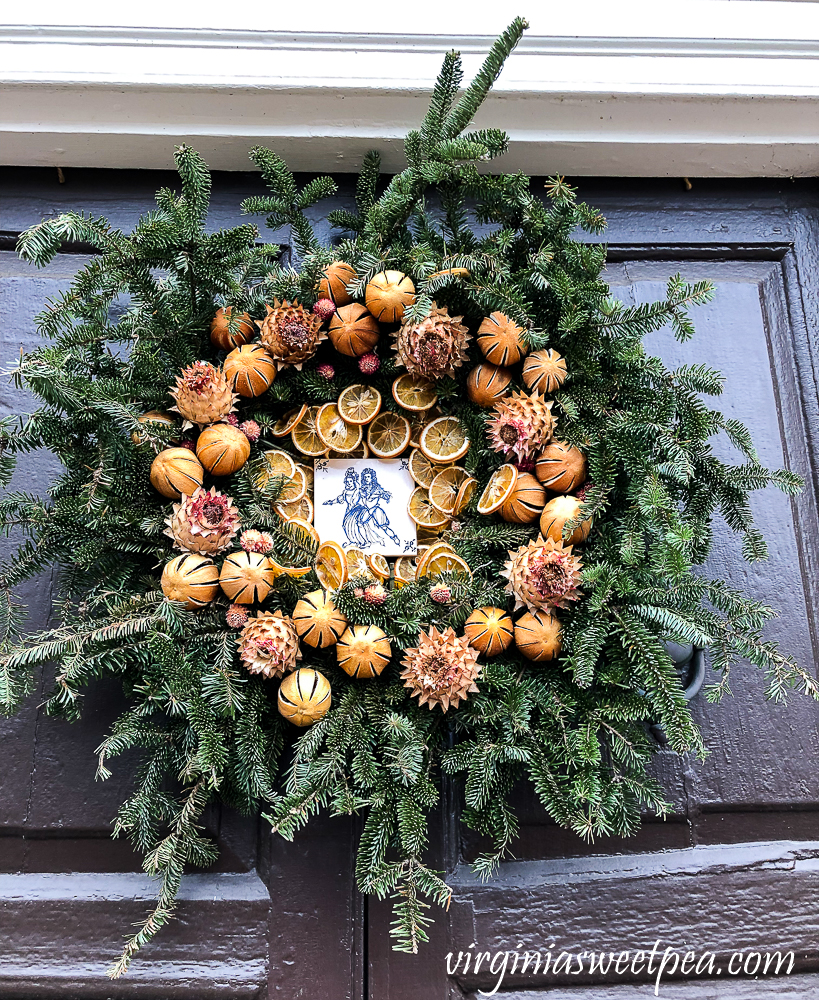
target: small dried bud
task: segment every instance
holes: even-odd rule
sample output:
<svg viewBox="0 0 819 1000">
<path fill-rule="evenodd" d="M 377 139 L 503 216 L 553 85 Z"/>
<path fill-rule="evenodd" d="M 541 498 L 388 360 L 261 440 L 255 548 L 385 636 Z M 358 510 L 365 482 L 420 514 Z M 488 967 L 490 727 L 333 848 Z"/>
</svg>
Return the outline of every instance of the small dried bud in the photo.
<svg viewBox="0 0 819 1000">
<path fill-rule="evenodd" d="M 226 422 L 230 425 L 234 427 L 239 427 L 239 422 L 238 418 L 235 414 L 231 413 L 226 416 Z"/>
<path fill-rule="evenodd" d="M 371 584 L 364 591 L 364 599 L 367 603 L 378 606 L 386 603 L 387 595 L 385 588 L 380 584 Z"/>
<path fill-rule="evenodd" d="M 435 584 L 430 589 L 430 596 L 433 601 L 440 604 L 447 604 L 451 602 L 452 596 L 450 587 L 443 584 Z"/>
<path fill-rule="evenodd" d="M 522 472 L 533 473 L 535 469 L 535 461 L 532 459 L 523 459 L 516 462 L 515 465 L 518 470 Z"/>
<path fill-rule="evenodd" d="M 183 439 L 179 444 L 179 446 L 195 452 L 196 448 L 195 441 L 188 439 Z"/>
<path fill-rule="evenodd" d="M 267 554 L 273 550 L 274 546 L 274 540 L 270 534 L 253 529 L 249 529 L 241 533 L 240 540 L 240 546 L 244 551 L 263 554 Z"/>
<path fill-rule="evenodd" d="M 321 375 L 328 380 L 332 380 L 335 375 L 335 368 L 330 364 L 325 363 L 317 367 L 317 373 Z"/>
<path fill-rule="evenodd" d="M 364 597 L 364 589 L 359 587 L 355 587 L 353 592 L 355 597 L 360 599 Z"/>
<path fill-rule="evenodd" d="M 336 313 L 336 307 L 332 300 L 328 298 L 319 299 L 312 307 L 312 312 L 320 317 L 322 322 L 326 322 Z"/>
<path fill-rule="evenodd" d="M 244 627 L 248 619 L 248 611 L 243 605 L 235 604 L 231 604 L 226 612 L 225 617 L 227 623 L 230 627 L 239 629 Z"/>
<path fill-rule="evenodd" d="M 239 424 L 239 428 L 249 440 L 249 441 L 254 443 L 260 439 L 261 429 L 258 423 L 252 419 L 243 422 Z"/>
<path fill-rule="evenodd" d="M 380 361 L 377 355 L 371 352 L 360 356 L 358 360 L 358 364 L 360 371 L 364 374 L 373 374 L 379 370 L 380 366 Z"/>
</svg>

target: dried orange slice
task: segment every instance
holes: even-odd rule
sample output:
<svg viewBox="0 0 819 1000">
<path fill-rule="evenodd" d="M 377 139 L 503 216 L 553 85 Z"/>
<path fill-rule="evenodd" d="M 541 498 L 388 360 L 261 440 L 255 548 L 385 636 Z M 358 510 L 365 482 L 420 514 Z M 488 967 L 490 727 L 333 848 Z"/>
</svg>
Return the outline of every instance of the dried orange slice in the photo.
<svg viewBox="0 0 819 1000">
<path fill-rule="evenodd" d="M 418 575 L 422 575 L 430 559 L 439 554 L 446 554 L 455 555 L 455 549 L 448 543 L 439 539 L 424 548 L 423 552 L 419 547 L 419 554 L 417 558 L 417 565 Z"/>
<path fill-rule="evenodd" d="M 318 533 L 312 524 L 308 521 L 298 518 L 296 518 L 289 522 L 291 526 L 302 530 L 309 538 L 313 546 L 317 547 L 320 541 Z"/>
<path fill-rule="evenodd" d="M 415 582 L 416 576 L 416 560 L 411 557 L 403 556 L 396 560 L 394 570 L 395 587 L 399 589 L 409 583 Z"/>
<path fill-rule="evenodd" d="M 470 441 L 466 434 L 465 430 L 456 416 L 442 416 L 430 422 L 423 430 L 420 437 L 420 447 L 425 456 L 432 462 L 441 464 L 456 461 L 466 454 L 470 446 Z"/>
<path fill-rule="evenodd" d="M 316 421 L 316 432 L 327 448 L 345 454 L 355 449 L 361 443 L 363 432 L 361 426 L 347 423 L 342 416 L 336 404 L 329 401 L 320 407 Z"/>
<path fill-rule="evenodd" d="M 287 504 L 294 504 L 306 495 L 306 476 L 302 469 L 298 466 L 294 466 L 294 471 L 292 476 L 285 481 L 276 503 Z"/>
<path fill-rule="evenodd" d="M 373 574 L 381 580 L 385 580 L 389 579 L 390 573 L 390 567 L 384 555 L 379 553 L 376 553 L 366 556 L 366 560 L 369 567 Z"/>
<path fill-rule="evenodd" d="M 511 495 L 514 489 L 518 474 L 517 468 L 509 464 L 505 464 L 495 471 L 486 486 L 478 502 L 477 509 L 480 514 L 488 515 L 498 510 L 501 506 Z"/>
<path fill-rule="evenodd" d="M 299 407 L 289 410 L 273 424 L 270 432 L 273 437 L 283 437 L 290 433 L 306 414 L 308 408 L 306 403 Z"/>
<path fill-rule="evenodd" d="M 408 512 L 413 521 L 419 526 L 430 527 L 441 527 L 448 523 L 449 519 L 447 515 L 443 514 L 432 505 L 427 490 L 419 486 L 413 492 L 408 503 Z"/>
<path fill-rule="evenodd" d="M 432 463 L 417 447 L 411 453 L 409 459 L 409 470 L 412 477 L 416 484 L 428 489 L 436 475 L 446 467 Z"/>
<path fill-rule="evenodd" d="M 327 541 L 320 545 L 317 552 L 314 567 L 317 576 L 322 587 L 327 590 L 334 590 L 339 588 L 347 582 L 348 576 L 348 565 L 346 556 L 344 551 L 338 543 L 333 541 Z"/>
<path fill-rule="evenodd" d="M 434 419 L 440 416 L 440 409 L 436 406 L 431 409 L 426 411 L 408 412 L 408 418 L 410 423 L 411 433 L 410 444 L 412 448 L 420 448 L 420 436 L 426 426 Z"/>
<path fill-rule="evenodd" d="M 312 465 L 308 465 L 304 463 L 297 463 L 297 466 L 302 469 L 305 475 L 306 491 L 308 496 L 312 497 L 314 489 L 314 469 Z"/>
<path fill-rule="evenodd" d="M 358 548 L 353 547 L 346 550 L 346 556 L 348 568 L 348 579 L 352 579 L 358 577 L 364 577 L 374 581 L 375 578 L 368 564 L 367 559 L 363 551 Z"/>
<path fill-rule="evenodd" d="M 365 458 L 369 456 L 369 450 L 365 441 L 362 435 L 362 439 L 358 446 L 346 453 L 342 453 L 331 449 L 325 453 L 326 457 L 332 459 L 342 459 Z"/>
<path fill-rule="evenodd" d="M 313 406 L 308 408 L 305 414 L 292 430 L 291 435 L 294 446 L 303 454 L 312 457 L 323 456 L 328 447 L 322 440 L 317 431 L 316 423 L 320 407 Z"/>
<path fill-rule="evenodd" d="M 462 512 L 470 502 L 475 492 L 477 485 L 477 480 L 469 476 L 466 481 L 461 485 L 456 500 L 453 513 L 458 514 Z"/>
<path fill-rule="evenodd" d="M 296 465 L 292 457 L 286 452 L 276 449 L 263 452 L 262 457 L 265 462 L 256 478 L 255 485 L 262 490 L 274 476 L 282 476 L 286 482 L 292 479 L 296 470 Z"/>
<path fill-rule="evenodd" d="M 368 427 L 367 442 L 370 449 L 374 455 L 380 458 L 391 458 L 400 455 L 409 444 L 410 436 L 410 425 L 406 418 L 398 414 L 390 412 L 384 412 L 377 415 Z"/>
<path fill-rule="evenodd" d="M 454 514 L 457 499 L 460 489 L 470 477 L 462 467 L 456 465 L 448 467 L 436 474 L 428 490 L 430 501 L 435 508 L 448 516 Z"/>
<path fill-rule="evenodd" d="M 408 372 L 399 376 L 392 384 L 392 394 L 394 399 L 402 408 L 414 412 L 422 412 L 428 410 L 436 404 L 438 397 L 433 383 L 413 373 Z"/>
<path fill-rule="evenodd" d="M 283 519 L 287 521 L 297 518 L 312 522 L 314 517 L 314 507 L 312 501 L 309 496 L 306 494 L 295 502 L 287 503 L 277 502 L 274 506 L 274 511 Z"/>
<path fill-rule="evenodd" d="M 461 573 L 472 577 L 472 572 L 464 559 L 453 552 L 439 551 L 426 559 L 422 570 L 419 566 L 418 577 L 438 576 L 444 573 Z"/>
<path fill-rule="evenodd" d="M 382 400 L 381 394 L 373 387 L 361 384 L 355 384 L 344 389 L 338 397 L 337 406 L 342 417 L 348 424 L 361 425 L 368 424 L 380 411 Z"/>
</svg>

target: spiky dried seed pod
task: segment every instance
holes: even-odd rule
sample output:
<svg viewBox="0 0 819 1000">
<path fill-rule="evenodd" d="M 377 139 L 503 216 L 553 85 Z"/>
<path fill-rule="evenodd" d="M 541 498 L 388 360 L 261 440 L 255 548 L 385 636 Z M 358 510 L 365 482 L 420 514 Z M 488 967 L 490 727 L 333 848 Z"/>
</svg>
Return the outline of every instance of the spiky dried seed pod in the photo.
<svg viewBox="0 0 819 1000">
<path fill-rule="evenodd" d="M 510 557 L 500 575 L 508 580 L 506 591 L 514 596 L 516 609 L 524 606 L 531 611 L 544 610 L 551 613 L 555 608 L 568 607 L 571 602 L 579 599 L 582 561 L 572 554 L 572 547 L 539 535 L 537 539 L 530 541 L 516 550 L 508 553 Z"/>
<path fill-rule="evenodd" d="M 214 488 L 207 490 L 199 487 L 190 497 L 183 496 L 180 503 L 173 505 L 173 513 L 165 522 L 168 526 L 164 534 L 173 539 L 176 548 L 198 553 L 215 554 L 223 551 L 230 547 L 239 529 L 240 523 L 239 514 L 231 499 Z"/>
<path fill-rule="evenodd" d="M 277 368 L 292 366 L 300 370 L 304 362 L 314 355 L 320 343 L 327 338 L 327 333 L 321 330 L 322 322 L 321 317 L 305 309 L 295 300 L 291 303 L 287 301 L 281 302 L 274 298 L 274 306 L 266 305 L 267 314 L 264 320 L 256 321 L 261 331 L 261 341 L 264 347 L 273 360 Z"/>
<path fill-rule="evenodd" d="M 184 419 L 183 429 L 194 424 L 203 427 L 223 420 L 234 410 L 238 396 L 233 392 L 223 371 L 204 361 L 196 361 L 182 371 L 177 378 L 175 387 L 168 391 L 177 404 L 169 409 L 180 413 Z"/>
<path fill-rule="evenodd" d="M 487 435 L 490 446 L 495 451 L 516 459 L 525 460 L 537 454 L 552 437 L 557 422 L 550 411 L 554 403 L 535 393 L 529 396 L 520 392 L 515 392 L 511 396 L 499 401 L 493 408 L 494 416 L 487 422 Z"/>
<path fill-rule="evenodd" d="M 439 307 L 434 301 L 430 312 L 421 322 L 414 322 L 403 319 L 401 325 L 394 335 L 396 340 L 394 347 L 398 355 L 399 362 L 411 373 L 433 380 L 449 375 L 454 375 L 466 358 L 466 349 L 470 336 L 467 327 L 461 323 L 462 316 L 450 316 L 447 307 Z"/>
<path fill-rule="evenodd" d="M 534 352 L 526 357 L 523 364 L 522 377 L 525 384 L 530 390 L 546 393 L 554 393 L 565 381 L 567 374 L 566 362 L 562 355 L 550 348 Z"/>
<path fill-rule="evenodd" d="M 297 660 L 301 658 L 298 645 L 298 637 L 292 620 L 278 611 L 273 613 L 258 612 L 255 617 L 250 616 L 237 641 L 240 658 L 250 673 L 262 675 L 269 678 L 279 677 L 296 668 Z"/>
<path fill-rule="evenodd" d="M 467 637 L 458 637 L 451 626 L 442 631 L 433 626 L 428 633 L 419 632 L 417 647 L 405 649 L 405 658 L 400 662 L 404 668 L 400 675 L 405 687 L 418 697 L 420 705 L 427 704 L 430 709 L 438 704 L 445 713 L 450 706 L 455 707 L 470 694 L 479 690 L 475 682 L 482 669 L 477 657 L 477 651 L 471 646 Z"/>
</svg>

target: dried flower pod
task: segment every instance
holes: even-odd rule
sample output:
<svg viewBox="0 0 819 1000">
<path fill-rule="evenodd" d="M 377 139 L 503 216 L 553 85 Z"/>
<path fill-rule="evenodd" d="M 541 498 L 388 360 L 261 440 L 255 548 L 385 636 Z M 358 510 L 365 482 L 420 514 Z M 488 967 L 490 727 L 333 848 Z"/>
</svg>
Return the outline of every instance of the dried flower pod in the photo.
<svg viewBox="0 0 819 1000">
<path fill-rule="evenodd" d="M 234 628 L 243 628 L 248 619 L 248 612 L 246 608 L 239 604 L 231 604 L 225 614 L 225 620 L 229 627 Z"/>
<path fill-rule="evenodd" d="M 331 705 L 331 690 L 329 682 L 323 674 L 310 668 L 301 668 L 283 680 L 278 691 L 278 709 L 281 715 L 299 727 L 305 727 L 313 724 L 325 716 Z"/>
<path fill-rule="evenodd" d="M 359 303 L 352 303 L 339 308 L 331 320 L 329 328 L 329 338 L 334 348 L 341 354 L 351 357 L 359 357 L 370 352 L 379 339 L 380 331 L 378 322 L 365 306 Z"/>
<path fill-rule="evenodd" d="M 187 447 L 168 448 L 159 453 L 153 461 L 150 472 L 150 481 L 154 488 L 164 496 L 173 499 L 179 499 L 183 494 L 190 495 L 203 484 L 204 470 L 198 458 Z"/>
<path fill-rule="evenodd" d="M 338 307 L 344 306 L 351 302 L 352 298 L 347 290 L 347 285 L 356 280 L 357 275 L 353 267 L 344 261 L 335 261 L 326 268 L 319 283 L 319 297 L 325 299 L 329 299 Z"/>
<path fill-rule="evenodd" d="M 528 355 L 523 363 L 522 377 L 525 384 L 530 390 L 546 393 L 554 393 L 563 383 L 567 375 L 567 368 L 565 360 L 558 352 L 551 348 L 534 352 Z"/>
<path fill-rule="evenodd" d="M 317 590 L 307 594 L 296 603 L 292 616 L 297 633 L 302 641 L 315 648 L 325 648 L 336 644 L 348 626 L 348 621 L 345 615 L 336 608 L 327 591 Z"/>
<path fill-rule="evenodd" d="M 405 687 L 418 697 L 420 705 L 427 704 L 430 709 L 438 704 L 445 713 L 450 707 L 455 707 L 471 693 L 479 691 L 475 681 L 482 669 L 477 657 L 477 651 L 471 646 L 467 637 L 458 637 L 451 627 L 441 631 L 434 627 L 427 633 L 419 632 L 418 647 L 405 649 L 405 658 L 400 662 L 404 669 L 400 675 Z"/>
<path fill-rule="evenodd" d="M 223 368 L 230 385 L 242 396 L 248 398 L 259 396 L 268 390 L 276 377 L 276 366 L 262 344 L 248 344 L 239 347 L 230 353 L 225 360 Z"/>
<path fill-rule="evenodd" d="M 527 612 L 514 624 L 514 643 L 523 655 L 534 662 L 545 662 L 554 659 L 560 652 L 562 641 L 562 632 L 560 623 L 556 617 L 543 610 Z"/>
<path fill-rule="evenodd" d="M 522 337 L 523 328 L 501 312 L 494 312 L 488 317 L 484 318 L 477 332 L 477 343 L 489 363 L 504 367 L 516 364 L 523 358 L 527 350 Z"/>
<path fill-rule="evenodd" d="M 274 539 L 269 533 L 256 530 L 257 529 L 249 529 L 241 533 L 240 540 L 240 547 L 247 552 L 254 552 L 264 554 L 269 554 L 274 549 Z"/>
<path fill-rule="evenodd" d="M 566 493 L 573 491 L 585 482 L 588 472 L 586 457 L 580 450 L 566 442 L 552 441 L 543 450 L 537 460 L 535 471 L 537 478 L 549 489 L 555 492 Z"/>
<path fill-rule="evenodd" d="M 313 313 L 321 318 L 322 322 L 326 322 L 333 316 L 336 311 L 336 306 L 330 298 L 322 298 L 315 302 L 312 308 Z"/>
<path fill-rule="evenodd" d="M 235 348 L 250 341 L 256 333 L 250 316 L 247 312 L 241 314 L 236 321 L 236 330 L 231 334 L 230 327 L 230 321 L 232 313 L 232 307 L 218 309 L 210 326 L 210 339 L 212 344 L 219 349 L 225 351 L 230 351 Z"/>
<path fill-rule="evenodd" d="M 470 371 L 466 384 L 468 397 L 475 404 L 484 407 L 489 407 L 494 405 L 507 395 L 511 377 L 507 370 L 498 366 L 488 363 L 481 363 Z"/>
<path fill-rule="evenodd" d="M 261 331 L 261 340 L 262 344 L 278 368 L 292 366 L 300 370 L 304 362 L 314 355 L 319 345 L 328 336 L 323 330 L 321 317 L 305 309 L 297 302 L 280 302 L 274 299 L 274 306 L 266 305 L 267 314 L 264 320 L 256 321 Z"/>
<path fill-rule="evenodd" d="M 513 640 L 513 625 L 512 618 L 504 609 L 492 606 L 485 606 L 472 612 L 464 624 L 464 632 L 471 646 L 487 657 L 494 657 L 509 647 Z"/>
<path fill-rule="evenodd" d="M 399 361 L 411 373 L 432 380 L 454 374 L 466 358 L 466 350 L 469 339 L 468 327 L 461 323 L 462 316 L 451 317 L 446 306 L 440 307 L 433 302 L 430 312 L 421 322 L 410 322 L 404 319 L 395 334 L 396 341 L 394 348 L 397 352 Z"/>
<path fill-rule="evenodd" d="M 300 655 L 297 635 L 291 619 L 278 612 L 271 613 L 260 612 L 250 617 L 237 640 L 237 644 L 240 658 L 250 673 L 262 675 L 269 678 L 281 677 L 287 672 L 294 670 Z"/>
<path fill-rule="evenodd" d="M 509 581 L 505 589 L 515 597 L 515 608 L 524 607 L 531 611 L 545 610 L 551 613 L 555 608 L 568 607 L 570 602 L 578 600 L 582 565 L 581 560 L 572 554 L 572 547 L 540 536 L 510 553 L 509 558 L 500 574 Z"/>
<path fill-rule="evenodd" d="M 382 629 L 374 625 L 355 625 L 347 628 L 338 641 L 337 646 L 337 655 L 339 664 L 346 673 L 355 678 L 371 678 L 379 675 L 389 662 L 392 652 L 390 643 Z"/>
<path fill-rule="evenodd" d="M 411 305 L 415 299 L 415 286 L 409 277 L 398 271 L 388 270 L 375 275 L 366 286 L 365 301 L 367 307 L 380 323 L 396 323 L 400 321 L 407 306 Z"/>
<path fill-rule="evenodd" d="M 276 573 L 272 562 L 267 556 L 259 553 L 241 550 L 228 554 L 222 566 L 219 578 L 221 588 L 227 597 L 236 604 L 245 604 L 260 603 L 266 599 L 275 583 Z"/>
<path fill-rule="evenodd" d="M 239 470 L 247 461 L 250 455 L 250 443 L 246 435 L 239 429 L 226 424 L 215 424 L 202 431 L 196 443 L 196 453 L 203 466 L 214 476 L 227 476 Z"/>
<path fill-rule="evenodd" d="M 219 570 L 211 560 L 200 555 L 188 553 L 176 557 L 165 565 L 161 579 L 161 589 L 168 600 L 183 601 L 188 609 L 198 609 L 210 603 L 217 595 L 219 588 Z"/>
<path fill-rule="evenodd" d="M 202 361 L 196 361 L 182 371 L 177 378 L 175 387 L 169 391 L 176 401 L 176 406 L 171 408 L 181 414 L 184 419 L 183 428 L 195 424 L 201 427 L 223 420 L 234 410 L 237 397 L 230 387 L 223 372 L 209 363 Z"/>
<path fill-rule="evenodd" d="M 166 521 L 168 527 L 164 533 L 173 539 L 175 547 L 193 552 L 215 554 L 224 551 L 230 547 L 239 529 L 240 521 L 238 511 L 230 498 L 212 488 L 208 490 L 198 488 L 190 497 L 183 496 L 180 503 L 173 505 L 173 513 Z"/>
</svg>

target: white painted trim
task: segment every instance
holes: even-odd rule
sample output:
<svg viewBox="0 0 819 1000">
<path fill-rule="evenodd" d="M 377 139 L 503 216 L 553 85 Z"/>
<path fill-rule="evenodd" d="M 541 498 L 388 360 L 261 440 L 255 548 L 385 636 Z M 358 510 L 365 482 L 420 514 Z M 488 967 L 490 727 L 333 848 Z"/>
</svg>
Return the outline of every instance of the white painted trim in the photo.
<svg viewBox="0 0 819 1000">
<path fill-rule="evenodd" d="M 200 149 L 215 169 L 248 169 L 247 148 L 260 142 L 275 146 L 296 170 L 355 170 L 367 148 L 380 148 L 388 171 L 402 167 L 401 139 L 420 119 L 444 50 L 461 49 L 467 75 L 478 66 L 493 37 L 396 33 L 267 31 L 239 28 L 42 26 L 0 25 L 0 161 L 7 164 L 161 168 L 170 166 L 173 144 L 186 140 Z M 737 23 L 750 37 L 527 35 L 506 67 L 477 124 L 504 126 L 513 138 L 510 152 L 497 166 L 537 173 L 703 176 L 768 176 L 811 175 L 819 172 L 819 4 L 736 0 Z M 783 17 L 760 22 L 758 8 L 780 8 Z"/>
</svg>

